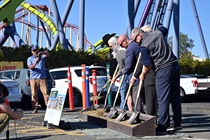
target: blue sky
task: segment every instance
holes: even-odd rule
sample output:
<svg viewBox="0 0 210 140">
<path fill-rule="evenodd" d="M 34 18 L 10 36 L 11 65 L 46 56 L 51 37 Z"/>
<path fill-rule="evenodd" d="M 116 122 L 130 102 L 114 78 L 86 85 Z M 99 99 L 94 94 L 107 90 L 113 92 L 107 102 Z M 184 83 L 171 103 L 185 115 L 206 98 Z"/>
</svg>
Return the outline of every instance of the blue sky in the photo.
<svg viewBox="0 0 210 140">
<path fill-rule="evenodd" d="M 85 2 L 85 31 L 88 41 L 94 44 L 100 39 L 107 33 L 116 33 L 119 35 L 125 33 L 127 24 L 127 6 L 128 0 L 87 0 Z M 195 46 L 192 50 L 193 54 L 203 58 L 205 57 L 198 30 L 194 14 L 192 8 L 191 0 L 180 0 L 180 31 L 184 33 L 184 34 L 188 34 L 188 37 L 194 40 L 194 44 Z M 206 0 L 202 2 L 199 0 L 195 0 L 197 10 L 201 24 L 208 51 L 210 51 L 210 47 L 208 47 L 210 44 L 209 36 L 210 38 L 210 29 L 208 25 L 210 23 L 210 19 L 207 13 L 210 13 L 210 7 L 209 9 L 210 1 Z M 78 25 L 79 27 L 79 12 L 80 0 L 75 0 L 67 20 L 68 23 Z M 137 27 L 143 11 L 147 0 L 142 0 L 135 20 L 135 27 Z M 68 0 L 56 0 L 57 3 L 61 17 L 62 17 L 64 10 Z M 28 0 L 27 2 L 36 5 L 45 5 L 50 6 L 50 0 Z M 36 17 L 32 15 L 32 23 L 36 25 Z M 171 29 L 169 32 L 169 36 L 171 36 L 173 31 Z M 76 36 L 74 33 L 73 41 L 76 41 Z M 16 26 L 20 26 L 17 22 Z M 69 36 L 67 33 L 67 39 Z M 20 31 L 17 32 L 20 34 Z M 34 32 L 34 36 L 36 35 Z M 33 42 L 35 43 L 35 39 Z M 72 45 L 75 46 L 75 44 Z M 19 29 L 21 28 L 16 28 Z"/>
</svg>

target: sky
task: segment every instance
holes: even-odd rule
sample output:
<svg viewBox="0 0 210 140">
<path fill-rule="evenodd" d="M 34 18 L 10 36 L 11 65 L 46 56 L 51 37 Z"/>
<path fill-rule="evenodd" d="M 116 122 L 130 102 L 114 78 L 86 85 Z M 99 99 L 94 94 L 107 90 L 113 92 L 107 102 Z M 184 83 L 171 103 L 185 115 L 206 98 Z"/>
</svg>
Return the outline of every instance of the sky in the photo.
<svg viewBox="0 0 210 140">
<path fill-rule="evenodd" d="M 127 25 L 127 6 L 128 0 L 85 0 L 85 26 L 84 28 L 87 39 L 92 44 L 96 43 L 99 40 L 106 34 L 116 33 L 118 36 L 125 33 Z M 192 49 L 192 53 L 197 56 L 201 58 L 205 58 L 204 50 L 201 41 L 195 18 L 192 7 L 192 0 L 180 0 L 180 31 L 185 34 L 187 34 L 189 38 L 194 40 L 195 47 Z M 210 12 L 210 7 L 209 9 L 210 1 L 208 0 L 203 1 L 199 0 L 194 0 L 196 5 L 197 11 L 204 37 L 208 52 L 210 51 L 210 38 L 209 40 L 210 34 L 210 29 L 209 27 L 210 19 L 208 15 Z M 79 26 L 80 24 L 80 0 L 75 0 L 67 20 L 68 23 Z M 141 18 L 147 0 L 141 0 L 140 6 L 137 14 L 135 20 L 135 27 L 137 27 Z M 56 0 L 58 7 L 61 18 L 62 17 L 67 4 L 69 0 Z M 50 8 L 50 0 L 28 0 L 28 2 L 34 5 L 46 5 Z M 31 16 L 31 22 L 36 25 L 36 16 Z M 171 23 L 169 33 L 169 37 L 173 35 L 172 22 Z M 19 35 L 21 27 L 18 22 L 16 25 Z M 76 34 L 73 34 L 73 41 L 76 42 Z M 36 32 L 34 30 L 33 36 L 36 36 Z M 35 37 L 32 37 L 34 43 L 35 45 Z M 67 32 L 67 38 L 69 38 L 68 30 Z M 71 45 L 75 46 L 76 43 Z"/>
</svg>

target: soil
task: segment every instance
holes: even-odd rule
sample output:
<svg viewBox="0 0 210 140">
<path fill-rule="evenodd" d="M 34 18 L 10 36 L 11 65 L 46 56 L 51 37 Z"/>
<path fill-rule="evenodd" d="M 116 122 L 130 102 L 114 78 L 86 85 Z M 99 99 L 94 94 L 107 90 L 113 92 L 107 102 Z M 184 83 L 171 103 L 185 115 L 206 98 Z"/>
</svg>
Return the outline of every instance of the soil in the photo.
<svg viewBox="0 0 210 140">
<path fill-rule="evenodd" d="M 125 118 L 127 119 L 121 120 L 119 123 L 116 119 L 115 121 L 115 118 L 112 119 L 106 118 L 107 112 L 106 113 L 104 108 L 101 109 L 93 110 L 85 112 L 84 113 L 88 115 L 103 119 L 108 120 L 108 121 L 123 125 L 130 127 L 134 127 L 140 124 L 140 122 L 134 122 L 134 124 L 129 124 L 128 121 L 129 117 Z M 117 116 L 119 115 L 118 113 Z"/>
</svg>

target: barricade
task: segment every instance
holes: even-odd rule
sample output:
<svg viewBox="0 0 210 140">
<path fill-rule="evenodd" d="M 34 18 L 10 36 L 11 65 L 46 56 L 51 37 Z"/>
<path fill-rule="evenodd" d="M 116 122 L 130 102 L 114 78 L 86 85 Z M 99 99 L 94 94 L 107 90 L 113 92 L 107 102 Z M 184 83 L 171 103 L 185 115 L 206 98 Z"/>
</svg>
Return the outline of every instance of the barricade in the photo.
<svg viewBox="0 0 210 140">
<path fill-rule="evenodd" d="M 85 67 L 86 69 L 86 65 L 84 64 L 82 64 L 82 97 L 83 105 L 83 109 L 84 111 L 87 107 L 86 100 L 86 80 L 85 82 L 86 78 L 86 74 L 85 76 L 86 71 Z"/>
<path fill-rule="evenodd" d="M 94 96 L 98 96 L 97 89 L 97 84 L 96 71 L 94 68 L 92 71 L 92 75 L 93 89 L 93 94 Z M 98 106 L 98 100 L 97 100 L 93 101 L 94 106 L 96 103 Z"/>
<path fill-rule="evenodd" d="M 88 109 L 90 106 L 90 97 L 89 84 L 89 68 L 90 67 L 86 66 L 86 104 Z"/>
<path fill-rule="evenodd" d="M 69 100 L 69 106 L 70 110 L 74 110 L 74 99 L 73 92 L 72 83 L 72 79 L 71 75 L 70 66 L 68 66 L 68 72 L 67 70 L 68 80 L 68 86 Z"/>
</svg>

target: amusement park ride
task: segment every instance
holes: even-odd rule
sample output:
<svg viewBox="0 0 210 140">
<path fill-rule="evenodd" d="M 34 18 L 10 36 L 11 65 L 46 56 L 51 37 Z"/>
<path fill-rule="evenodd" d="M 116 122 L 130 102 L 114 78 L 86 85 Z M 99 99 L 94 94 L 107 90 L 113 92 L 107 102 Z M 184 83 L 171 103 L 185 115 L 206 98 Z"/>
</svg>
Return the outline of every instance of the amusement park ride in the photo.
<svg viewBox="0 0 210 140">
<path fill-rule="evenodd" d="M 4 3 L 0 7 L 0 21 L 4 22 L 0 25 L 0 29 L 2 32 L 0 35 L 0 46 L 2 46 L 8 38 L 9 36 L 12 38 L 14 47 L 18 47 L 24 44 L 31 45 L 31 29 L 35 30 L 37 31 L 36 40 L 36 45 L 42 48 L 43 38 L 44 33 L 47 41 L 47 46 L 50 51 L 55 48 L 59 40 L 61 44 L 64 48 L 68 50 L 72 45 L 72 31 L 77 35 L 76 47 L 75 48 L 76 50 L 80 49 L 92 52 L 96 50 L 103 49 L 110 49 L 107 47 L 100 46 L 103 42 L 101 38 L 96 44 L 91 44 L 88 40 L 84 32 L 83 25 L 84 27 L 84 14 L 80 14 L 80 26 L 74 25 L 66 22 L 70 11 L 73 4 L 75 0 L 69 0 L 66 6 L 63 17 L 61 18 L 57 7 L 56 0 L 50 0 L 51 9 L 45 5 L 33 5 L 22 0 L 4 0 Z M 178 56 L 179 32 L 179 6 L 180 0 L 147 0 L 145 7 L 139 22 L 138 27 L 141 27 L 145 25 L 149 25 L 155 30 L 160 26 L 164 26 L 169 29 L 170 21 L 174 22 L 173 23 L 173 29 L 174 33 L 173 48 L 174 53 Z M 134 20 L 138 10 L 141 0 L 128 0 L 128 24 L 126 32 L 128 35 L 134 27 Z M 195 0 L 191 0 L 193 9 L 202 43 L 204 51 L 206 58 L 209 58 L 199 19 L 197 15 L 196 7 L 194 1 Z M 18 22 L 22 24 L 21 37 L 17 32 L 14 24 Z M 37 19 L 37 25 L 31 23 L 30 15 L 32 14 L 35 15 Z M 70 36 L 68 40 L 65 34 L 68 28 L 70 31 Z M 80 7 L 84 7 L 85 0 L 80 0 Z M 84 13 L 84 9 L 80 8 L 80 13 Z M 24 32 L 26 32 L 26 38 L 27 39 L 23 40 L 24 36 Z M 26 31 L 24 31 L 24 26 L 27 26 Z M 171 19 L 173 13 L 173 21 Z M 28 20 L 24 19 L 28 16 Z M 38 26 L 40 22 L 41 26 Z M 41 37 L 38 35 L 41 34 Z"/>
</svg>

